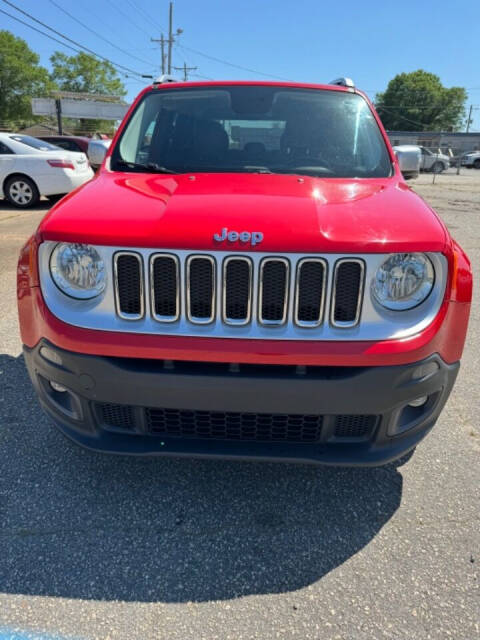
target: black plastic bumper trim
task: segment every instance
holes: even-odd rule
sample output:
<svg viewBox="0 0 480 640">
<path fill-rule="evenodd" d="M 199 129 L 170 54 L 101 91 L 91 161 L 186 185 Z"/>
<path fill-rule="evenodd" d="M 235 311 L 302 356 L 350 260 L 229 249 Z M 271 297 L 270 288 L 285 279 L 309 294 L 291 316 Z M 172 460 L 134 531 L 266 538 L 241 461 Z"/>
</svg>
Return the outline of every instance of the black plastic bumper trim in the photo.
<svg viewBox="0 0 480 640">
<path fill-rule="evenodd" d="M 43 340 L 34 349 L 24 348 L 25 361 L 42 406 L 65 434 L 85 447 L 111 453 L 145 455 L 174 455 L 295 461 L 340 465 L 375 465 L 384 464 L 402 456 L 415 446 L 434 425 L 452 389 L 460 363 L 446 364 L 436 353 L 422 361 L 404 365 L 373 367 L 315 367 L 299 368 L 284 365 L 231 367 L 214 363 L 193 363 L 91 356 L 65 351 Z M 147 433 L 141 417 L 144 407 L 212 411 L 303 414 L 322 415 L 327 417 L 320 442 L 312 443 L 239 441 L 158 436 Z M 379 415 L 377 426 L 367 441 L 342 440 L 332 436 L 333 417 L 342 414 Z M 140 427 L 133 432 L 114 431 L 103 428 L 94 409 L 97 403 L 115 403 L 131 406 L 138 414 Z M 42 379 L 59 382 L 67 388 L 81 408 L 80 419 L 74 419 L 52 400 Z M 423 395 L 430 397 L 423 410 L 417 411 L 412 426 L 394 437 L 395 424 L 408 402 Z M 428 362 L 436 362 L 437 370 L 420 379 L 413 378 L 414 370 Z M 40 352 L 41 346 L 49 346 L 61 359 L 62 365 L 46 359 Z"/>
</svg>

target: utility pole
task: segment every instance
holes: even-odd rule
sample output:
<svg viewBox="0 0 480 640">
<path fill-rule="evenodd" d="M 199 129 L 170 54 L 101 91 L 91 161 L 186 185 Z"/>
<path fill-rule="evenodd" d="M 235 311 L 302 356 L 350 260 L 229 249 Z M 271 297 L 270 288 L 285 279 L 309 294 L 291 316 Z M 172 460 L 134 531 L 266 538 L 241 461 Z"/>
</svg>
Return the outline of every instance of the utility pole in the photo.
<svg viewBox="0 0 480 640">
<path fill-rule="evenodd" d="M 467 121 L 466 129 L 466 133 L 469 133 L 469 131 L 471 120 L 473 105 L 471 104 L 470 106 L 469 113 Z"/>
<path fill-rule="evenodd" d="M 57 120 L 58 135 L 63 135 L 62 116 L 61 98 L 57 98 L 55 101 Z"/>
<path fill-rule="evenodd" d="M 173 39 L 173 2 L 169 2 L 169 27 L 168 50 L 168 74 L 171 74 L 172 53 Z"/>
<path fill-rule="evenodd" d="M 189 67 L 187 65 L 185 61 L 182 67 L 174 67 L 172 68 L 178 71 L 183 71 L 183 80 L 185 83 L 188 79 L 188 72 L 197 70 L 198 67 L 195 66 Z"/>
<path fill-rule="evenodd" d="M 172 49 L 176 37 L 183 33 L 183 29 L 179 28 L 173 34 L 173 2 L 169 2 L 169 29 L 168 38 L 165 38 L 162 33 L 160 39 L 151 38 L 152 42 L 160 43 L 161 47 L 161 62 L 162 74 L 171 74 L 172 66 Z M 165 52 L 165 45 L 168 44 L 167 55 Z"/>
<path fill-rule="evenodd" d="M 166 67 L 165 50 L 165 45 L 166 41 L 164 36 L 162 32 L 160 39 L 152 38 L 151 39 L 152 42 L 160 43 L 161 49 L 161 69 L 162 75 L 166 73 L 165 65 Z"/>
</svg>

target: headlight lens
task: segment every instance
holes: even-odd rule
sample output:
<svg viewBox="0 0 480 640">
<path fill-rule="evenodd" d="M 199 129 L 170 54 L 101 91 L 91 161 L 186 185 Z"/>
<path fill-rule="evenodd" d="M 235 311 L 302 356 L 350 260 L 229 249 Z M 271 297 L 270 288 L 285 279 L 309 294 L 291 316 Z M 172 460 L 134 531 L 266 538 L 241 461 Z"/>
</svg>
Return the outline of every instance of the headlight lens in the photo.
<svg viewBox="0 0 480 640">
<path fill-rule="evenodd" d="M 50 260 L 50 267 L 52 278 L 61 291 L 74 298 L 81 299 L 89 299 L 97 296 L 105 289 L 106 281 L 105 265 L 97 250 L 93 246 L 85 244 L 61 243 L 55 247 Z"/>
<path fill-rule="evenodd" d="M 391 255 L 378 269 L 372 281 L 372 295 L 379 304 L 388 309 L 395 310 L 406 310 L 417 306 L 427 298 L 433 288 L 434 278 L 434 269 L 430 259 L 423 253 L 400 253 Z"/>
</svg>

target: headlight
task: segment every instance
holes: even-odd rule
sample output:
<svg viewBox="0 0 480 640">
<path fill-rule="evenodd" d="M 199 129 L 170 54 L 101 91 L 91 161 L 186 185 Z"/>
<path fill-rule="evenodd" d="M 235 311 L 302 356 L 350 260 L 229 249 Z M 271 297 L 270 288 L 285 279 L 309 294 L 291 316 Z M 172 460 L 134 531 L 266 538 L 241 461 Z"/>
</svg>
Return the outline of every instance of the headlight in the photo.
<svg viewBox="0 0 480 640">
<path fill-rule="evenodd" d="M 60 290 L 71 297 L 81 299 L 89 299 L 97 296 L 104 290 L 106 283 L 106 275 L 104 262 L 95 248 L 90 245 L 82 244 L 60 243 L 55 247 L 50 259 L 50 269 L 53 280 Z"/>
<path fill-rule="evenodd" d="M 400 254 L 393 254 L 378 268 L 371 285 L 373 297 L 379 304 L 388 309 L 400 311 L 410 309 L 422 303 L 428 296 L 433 288 L 434 278 L 434 269 L 430 259 L 424 254 L 420 253 Z"/>
</svg>

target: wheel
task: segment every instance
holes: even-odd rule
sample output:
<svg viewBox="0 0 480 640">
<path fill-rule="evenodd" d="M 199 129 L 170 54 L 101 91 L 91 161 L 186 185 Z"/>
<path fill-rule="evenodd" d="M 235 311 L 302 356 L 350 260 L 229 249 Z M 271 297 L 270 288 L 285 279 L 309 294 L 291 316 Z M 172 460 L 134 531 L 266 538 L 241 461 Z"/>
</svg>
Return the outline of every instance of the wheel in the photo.
<svg viewBox="0 0 480 640">
<path fill-rule="evenodd" d="M 445 168 L 444 164 L 441 162 L 435 162 L 433 166 L 432 167 L 432 172 L 437 173 L 441 173 Z"/>
<path fill-rule="evenodd" d="M 39 201 L 40 195 L 37 187 L 31 179 L 25 176 L 14 176 L 6 181 L 5 192 L 6 197 L 11 204 L 19 208 L 26 208 L 34 206 Z"/>
<path fill-rule="evenodd" d="M 473 164 L 474 168 L 476 169 L 480 169 L 480 157 L 479 159 L 475 159 L 474 163 Z"/>
</svg>

